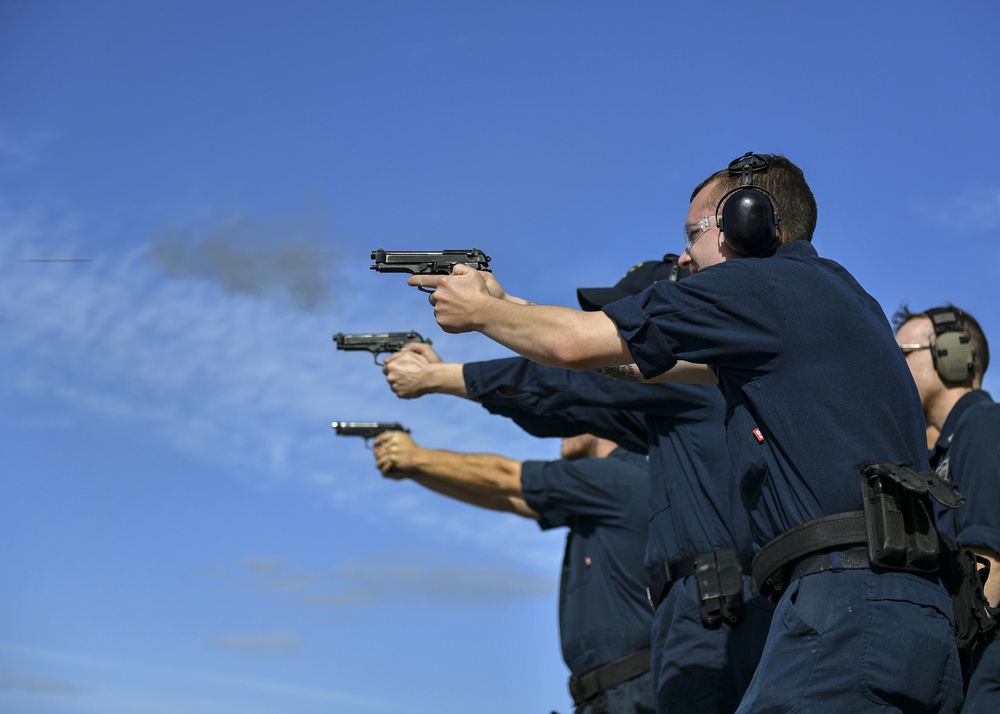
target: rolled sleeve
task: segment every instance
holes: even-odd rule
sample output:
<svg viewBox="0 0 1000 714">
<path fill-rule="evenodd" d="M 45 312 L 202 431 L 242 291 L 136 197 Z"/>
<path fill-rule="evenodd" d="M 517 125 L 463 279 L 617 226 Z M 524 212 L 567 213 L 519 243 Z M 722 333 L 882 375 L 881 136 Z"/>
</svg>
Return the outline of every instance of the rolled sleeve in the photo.
<svg viewBox="0 0 1000 714">
<path fill-rule="evenodd" d="M 606 306 L 602 310 L 608 315 L 617 326 L 622 337 L 628 344 L 631 356 L 645 378 L 652 378 L 669 370 L 678 362 L 666 337 L 651 320 L 644 308 L 636 299 L 629 297 Z"/>
</svg>

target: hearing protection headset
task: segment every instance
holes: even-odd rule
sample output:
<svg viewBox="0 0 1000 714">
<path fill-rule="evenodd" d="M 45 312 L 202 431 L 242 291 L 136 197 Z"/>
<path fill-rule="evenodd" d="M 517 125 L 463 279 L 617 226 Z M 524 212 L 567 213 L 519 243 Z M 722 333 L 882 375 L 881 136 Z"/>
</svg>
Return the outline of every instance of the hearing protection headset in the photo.
<svg viewBox="0 0 1000 714">
<path fill-rule="evenodd" d="M 730 175 L 741 177 L 741 186 L 725 194 L 717 206 L 716 213 L 719 228 L 725 235 L 725 241 L 733 251 L 744 256 L 759 256 L 774 246 L 776 242 L 776 230 L 779 220 L 773 195 L 761 187 L 753 185 L 753 171 L 765 172 L 768 168 L 773 155 L 748 153 L 731 162 L 728 169 Z"/>
<path fill-rule="evenodd" d="M 951 308 L 934 308 L 923 313 L 932 321 L 935 333 L 935 340 L 930 350 L 936 370 L 944 382 L 963 383 L 973 374 L 974 364 L 974 354 L 971 343 L 971 335 L 964 323 L 964 315 L 960 310 Z"/>
</svg>

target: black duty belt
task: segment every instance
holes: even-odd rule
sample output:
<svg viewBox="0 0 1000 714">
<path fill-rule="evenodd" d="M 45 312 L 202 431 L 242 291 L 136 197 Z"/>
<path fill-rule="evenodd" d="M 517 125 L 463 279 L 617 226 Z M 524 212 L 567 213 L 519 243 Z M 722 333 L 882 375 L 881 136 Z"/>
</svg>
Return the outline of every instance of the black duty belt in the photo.
<svg viewBox="0 0 1000 714">
<path fill-rule="evenodd" d="M 654 610 L 658 608 L 659 604 L 665 599 L 673 583 L 683 578 L 696 574 L 701 563 L 705 562 L 707 556 L 711 556 L 720 551 L 710 551 L 706 553 L 701 553 L 672 563 L 664 561 L 653 577 L 651 584 L 647 589 L 647 599 Z M 750 555 L 737 554 L 738 561 L 744 573 L 749 574 L 752 568 L 753 559 Z"/>
<path fill-rule="evenodd" d="M 647 648 L 622 658 L 604 664 L 577 677 L 571 677 L 569 681 L 569 689 L 575 705 L 579 705 L 609 690 L 622 683 L 633 679 L 650 671 L 650 649 Z"/>
<path fill-rule="evenodd" d="M 753 560 L 753 579 L 757 592 L 775 601 L 793 579 L 827 570 L 846 569 L 864 569 L 872 566 L 869 556 L 865 515 L 863 510 L 832 515 L 811 521 L 791 529 L 767 543 Z"/>
</svg>

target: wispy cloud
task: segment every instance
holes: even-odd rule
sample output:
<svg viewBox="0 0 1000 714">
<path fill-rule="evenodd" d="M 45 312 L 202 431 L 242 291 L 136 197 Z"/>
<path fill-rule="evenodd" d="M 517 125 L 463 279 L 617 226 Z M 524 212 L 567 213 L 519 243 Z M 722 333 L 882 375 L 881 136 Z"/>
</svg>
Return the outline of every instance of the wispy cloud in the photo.
<svg viewBox="0 0 1000 714">
<path fill-rule="evenodd" d="M 82 687 L 73 683 L 44 676 L 23 676 L 19 677 L 11 677 L 0 679 L 0 691 L 19 692 L 37 695 L 78 696 L 92 692 L 90 688 Z"/>
<path fill-rule="evenodd" d="M 22 133 L 13 131 L 7 126 L 0 124 L 0 172 L 18 172 L 32 167 L 38 163 L 45 154 L 45 150 L 52 142 L 55 137 L 53 133 L 42 131 L 36 131 L 29 133 Z"/>
<path fill-rule="evenodd" d="M 373 607 L 400 602 L 428 604 L 439 607 L 474 606 L 493 606 L 524 598 L 551 598 L 556 594 L 557 574 L 545 578 L 498 560 L 487 564 L 473 564 L 450 561 L 435 553 L 413 551 L 392 551 L 362 559 L 345 561 L 326 571 L 306 571 L 289 562 L 269 557 L 249 557 L 235 567 L 220 567 L 205 575 L 224 578 L 235 586 L 264 595 L 288 598 L 300 605 L 323 608 L 346 608 Z"/>
<path fill-rule="evenodd" d="M 209 640 L 209 645 L 215 648 L 234 651 L 260 658 L 279 658 L 292 657 L 300 653 L 302 646 L 302 639 L 294 633 L 288 632 L 274 632 L 270 633 L 244 634 L 218 637 Z"/>
<path fill-rule="evenodd" d="M 71 429 L 75 420 L 96 417 L 145 427 L 167 444 L 257 483 L 292 481 L 378 519 L 387 516 L 445 539 L 465 538 L 477 547 L 512 552 L 521 560 L 547 569 L 559 547 L 517 519 L 455 506 L 409 485 L 383 483 L 360 439 L 335 437 L 329 423 L 340 420 L 395 420 L 404 422 L 426 446 L 503 453 L 516 458 L 553 457 L 557 447 L 538 442 L 471 403 L 445 396 L 406 401 L 396 399 L 366 355 L 337 353 L 330 337 L 334 333 L 416 329 L 433 337 L 446 358 L 460 361 L 483 356 L 485 341 L 469 335 L 451 339 L 438 330 L 424 296 L 406 287 L 400 276 L 376 276 L 361 259 L 335 284 L 346 305 L 305 314 L 284 300 L 261 300 L 253 295 L 230 294 L 214 281 L 165 279 L 144 247 L 98 251 L 91 263 L 47 264 L 18 262 L 26 254 L 72 254 L 94 227 L 79 215 L 36 205 L 14 207 L 0 195 L 0 315 L 6 330 L 0 346 L 0 366 L 6 378 L 0 388 L 26 406 L 15 415 L 19 425 Z"/>
<path fill-rule="evenodd" d="M 934 202 L 920 205 L 918 210 L 929 213 L 933 208 L 933 213 L 929 216 L 936 224 L 950 235 L 958 232 L 965 233 L 971 232 L 979 234 L 994 233 L 1000 226 L 1000 186 L 973 186 L 950 197 L 944 197 L 941 202 Z"/>
<path fill-rule="evenodd" d="M 62 680 L 42 675 L 9 677 L 10 686 L 0 688 L 0 693 L 38 695 L 86 694 L 93 707 L 87 711 L 119 711 L 163 712 L 196 711 L 214 714 L 261 714 L 289 709 L 276 709 L 263 704 L 259 706 L 244 706 L 213 700 L 197 700 L 183 693 L 204 684 L 231 692 L 233 696 L 256 693 L 280 697 L 286 707 L 295 706 L 294 702 L 323 702 L 344 707 L 349 711 L 393 712 L 421 712 L 426 710 L 390 700 L 358 696 L 343 692 L 259 678 L 241 677 L 207 670 L 164 666 L 110 657 L 102 657 L 71 651 L 0 642 L 0 653 L 18 657 L 22 668 L 72 667 L 83 672 L 112 672 L 123 681 L 145 681 L 151 678 L 155 681 L 168 683 L 167 687 L 160 686 L 144 688 L 136 683 L 130 686 L 106 685 L 84 689 Z"/>
</svg>

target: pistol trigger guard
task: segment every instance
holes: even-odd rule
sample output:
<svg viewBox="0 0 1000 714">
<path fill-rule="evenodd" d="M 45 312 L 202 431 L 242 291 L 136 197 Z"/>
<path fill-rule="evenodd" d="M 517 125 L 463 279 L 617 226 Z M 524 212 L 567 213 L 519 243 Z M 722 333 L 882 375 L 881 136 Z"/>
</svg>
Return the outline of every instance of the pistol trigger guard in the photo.
<svg viewBox="0 0 1000 714">
<path fill-rule="evenodd" d="M 434 294 L 435 290 L 426 288 L 425 286 L 417 286 L 419 291 L 430 294 Z"/>
</svg>

